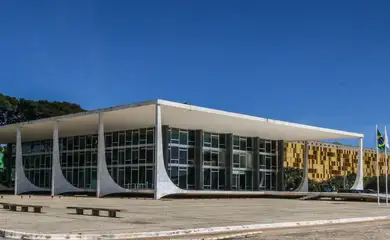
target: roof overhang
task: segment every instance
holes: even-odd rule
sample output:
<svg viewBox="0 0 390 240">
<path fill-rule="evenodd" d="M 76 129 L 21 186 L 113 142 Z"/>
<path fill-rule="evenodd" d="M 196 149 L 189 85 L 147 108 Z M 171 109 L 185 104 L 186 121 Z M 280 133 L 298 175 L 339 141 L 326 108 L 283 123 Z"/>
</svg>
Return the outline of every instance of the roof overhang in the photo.
<svg viewBox="0 0 390 240">
<path fill-rule="evenodd" d="M 17 127 L 21 127 L 22 139 L 24 141 L 52 138 L 53 123 L 59 121 L 59 132 L 60 136 L 66 136 L 90 134 L 95 134 L 98 130 L 98 117 L 99 113 L 104 113 L 104 121 L 105 131 L 114 131 L 146 127 L 151 127 L 155 125 L 155 107 L 157 103 L 161 106 L 162 124 L 185 129 L 202 129 L 209 132 L 228 133 L 244 136 L 256 136 L 267 139 L 291 141 L 299 141 L 328 140 L 352 138 L 360 138 L 365 135 L 362 134 L 323 128 L 281 121 L 257 117 L 207 108 L 186 104 L 162 100 L 155 100 L 134 104 L 124 105 L 115 107 L 50 118 L 2 126 L 0 128 L 0 143 L 4 143 L 15 142 Z"/>
</svg>

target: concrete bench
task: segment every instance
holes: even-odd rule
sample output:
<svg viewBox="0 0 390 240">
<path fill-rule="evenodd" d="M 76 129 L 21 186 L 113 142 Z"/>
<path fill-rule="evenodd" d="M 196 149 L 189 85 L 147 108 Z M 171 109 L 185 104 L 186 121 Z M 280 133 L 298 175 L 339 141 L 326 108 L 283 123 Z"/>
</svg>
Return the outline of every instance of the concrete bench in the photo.
<svg viewBox="0 0 390 240">
<path fill-rule="evenodd" d="M 9 207 L 10 203 L 6 203 L 2 202 L 0 204 L 1 205 L 3 206 L 3 209 L 9 209 Z"/>
<path fill-rule="evenodd" d="M 35 213 L 41 213 L 41 208 L 42 210 L 43 206 L 37 205 L 33 205 L 15 204 L 8 204 L 8 208 L 5 208 L 5 205 L 3 205 L 3 208 L 8 209 L 11 211 L 17 211 L 18 209 L 18 207 L 20 207 L 20 211 L 23 212 L 29 212 L 30 207 L 33 211 Z"/>
<path fill-rule="evenodd" d="M 108 216 L 114 218 L 116 217 L 116 213 L 122 211 L 118 209 L 100 208 L 83 207 L 77 206 L 70 206 L 66 208 L 69 209 L 75 209 L 77 215 L 84 215 L 84 210 L 91 210 L 92 212 L 92 216 L 100 216 L 100 211 L 104 211 L 108 212 Z"/>
</svg>

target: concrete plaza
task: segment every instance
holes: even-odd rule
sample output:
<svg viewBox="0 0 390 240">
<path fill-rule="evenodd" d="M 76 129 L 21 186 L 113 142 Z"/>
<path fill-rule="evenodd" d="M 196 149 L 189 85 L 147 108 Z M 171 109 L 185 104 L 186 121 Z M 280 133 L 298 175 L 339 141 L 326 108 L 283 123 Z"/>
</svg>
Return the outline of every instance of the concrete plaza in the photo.
<svg viewBox="0 0 390 240">
<path fill-rule="evenodd" d="M 310 227 L 282 229 L 275 229 L 267 231 L 264 231 L 260 234 L 250 236 L 245 238 L 247 240 L 299 240 L 327 239 L 338 240 L 386 240 L 390 239 L 390 221 L 374 221 L 372 222 L 365 222 L 354 224 L 331 225 Z M 238 240 L 245 239 L 241 237 L 231 239 Z"/>
<path fill-rule="evenodd" d="M 28 204 L 39 204 L 44 206 L 43 213 L 39 214 L 32 213 L 12 212 L 2 209 L 0 211 L 0 219 L 1 229 L 11 230 L 34 233 L 100 233 L 104 234 L 115 233 L 124 233 L 157 231 L 208 227 L 241 225 L 265 223 L 290 222 L 314 220 L 320 220 L 389 215 L 390 209 L 383 205 L 379 209 L 375 203 L 359 202 L 305 201 L 281 199 L 267 199 L 263 198 L 249 199 L 165 199 L 161 200 L 120 198 L 69 197 L 53 198 L 46 196 L 23 196 L 3 195 L 1 202 Z M 98 217 L 86 215 L 75 215 L 74 211 L 66 210 L 66 206 L 85 206 L 123 209 L 123 212 L 118 213 L 118 218 Z"/>
</svg>

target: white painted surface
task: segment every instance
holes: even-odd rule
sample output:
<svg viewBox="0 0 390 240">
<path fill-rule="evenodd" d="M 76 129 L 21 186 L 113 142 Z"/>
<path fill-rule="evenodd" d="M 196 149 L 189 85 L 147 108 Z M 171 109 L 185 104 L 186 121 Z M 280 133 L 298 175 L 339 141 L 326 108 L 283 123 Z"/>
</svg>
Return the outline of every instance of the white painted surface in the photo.
<svg viewBox="0 0 390 240">
<path fill-rule="evenodd" d="M 61 132 L 69 136 L 74 135 L 90 134 L 96 132 L 96 117 L 100 112 L 105 112 L 105 127 L 107 131 L 123 130 L 130 127 L 135 128 L 149 126 L 154 126 L 155 122 L 154 108 L 157 103 L 161 106 L 162 116 L 162 124 L 189 129 L 201 129 L 208 131 L 227 133 L 232 133 L 245 136 L 256 136 L 269 139 L 290 141 L 307 140 L 317 140 L 351 138 L 358 138 L 363 137 L 363 134 L 349 132 L 323 128 L 269 119 L 224 111 L 162 100 L 157 100 L 137 104 L 133 104 L 76 114 L 67 115 L 58 117 L 27 122 L 20 124 L 25 128 L 23 140 L 32 140 L 40 138 L 51 138 L 52 132 L 52 121 L 61 120 L 62 127 Z M 15 142 L 16 124 L 0 126 L 0 142 Z"/>
<path fill-rule="evenodd" d="M 74 186 L 70 183 L 68 181 L 63 174 L 61 167 L 59 156 L 59 129 L 59 125 L 58 121 L 55 121 L 53 125 L 53 146 L 52 173 L 52 182 L 51 195 L 53 196 L 58 195 L 69 192 L 84 192 L 91 191 L 91 189 L 85 190 L 86 189 L 81 189 Z"/>
<path fill-rule="evenodd" d="M 359 142 L 358 159 L 358 163 L 356 177 L 355 181 L 351 189 L 356 190 L 363 190 L 364 188 L 364 183 L 363 179 L 364 175 L 363 168 L 364 163 L 363 162 L 363 138 L 359 138 Z"/>
<path fill-rule="evenodd" d="M 21 129 L 19 126 L 16 131 L 16 149 L 15 170 L 15 189 L 14 191 L 15 195 L 16 195 L 28 192 L 39 191 L 43 191 L 47 190 L 50 191 L 49 189 L 43 189 L 36 186 L 32 183 L 30 181 L 26 176 L 24 170 L 23 162 L 22 145 L 22 136 Z"/>
<path fill-rule="evenodd" d="M 344 219 L 322 220 L 277 223 L 263 224 L 257 224 L 234 226 L 217 227 L 192 229 L 176 230 L 169 231 L 149 232 L 115 234 L 81 234 L 83 233 L 75 234 L 48 234 L 26 233 L 9 230 L 0 230 L 0 236 L 11 239 L 29 239 L 34 240 L 51 239 L 60 240 L 65 239 L 69 240 L 78 239 L 91 239 L 95 240 L 100 239 L 153 239 L 167 237 L 186 237 L 209 234 L 222 234 L 235 233 L 242 231 L 251 232 L 271 229 L 297 227 L 304 227 L 329 224 L 338 224 L 355 223 L 373 221 L 389 220 L 390 216 L 377 216 L 373 217 L 351 218 Z"/>
</svg>

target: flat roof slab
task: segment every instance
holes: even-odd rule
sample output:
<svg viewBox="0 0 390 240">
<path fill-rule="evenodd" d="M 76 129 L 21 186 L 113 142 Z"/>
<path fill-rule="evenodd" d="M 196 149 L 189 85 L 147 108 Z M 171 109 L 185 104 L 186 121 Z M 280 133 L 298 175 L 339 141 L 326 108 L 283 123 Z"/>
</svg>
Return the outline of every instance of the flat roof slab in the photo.
<svg viewBox="0 0 390 240">
<path fill-rule="evenodd" d="M 0 127 L 0 143 L 15 142 L 16 136 L 16 128 L 20 126 L 23 141 L 39 139 L 51 138 L 52 134 L 52 128 L 55 121 L 59 121 L 59 136 L 65 136 L 95 134 L 98 130 L 98 119 L 99 113 L 104 113 L 105 131 L 114 131 L 147 127 L 153 127 L 155 124 L 155 107 L 157 103 L 161 106 L 162 124 L 185 129 L 202 129 L 206 131 L 220 133 L 231 133 L 243 136 L 255 136 L 267 139 L 291 141 L 318 140 L 328 140 L 350 138 L 358 138 L 363 137 L 363 134 L 349 132 L 280 121 L 224 111 L 162 100 L 146 102 L 103 109 L 39 120 L 3 126 Z"/>
</svg>

